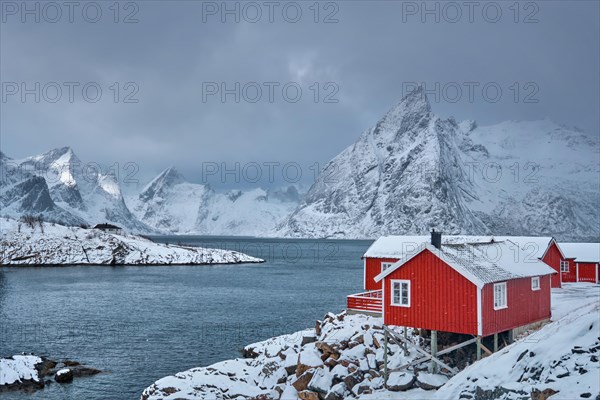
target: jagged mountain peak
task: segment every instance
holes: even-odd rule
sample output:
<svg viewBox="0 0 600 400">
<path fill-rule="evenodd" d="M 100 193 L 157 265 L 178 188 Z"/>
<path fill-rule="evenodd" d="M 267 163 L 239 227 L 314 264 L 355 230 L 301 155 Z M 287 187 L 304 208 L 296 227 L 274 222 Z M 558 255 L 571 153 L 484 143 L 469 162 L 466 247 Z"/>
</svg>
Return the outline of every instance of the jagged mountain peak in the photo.
<svg viewBox="0 0 600 400">
<path fill-rule="evenodd" d="M 170 166 L 164 170 L 144 187 L 139 195 L 139 200 L 146 201 L 157 195 L 159 195 L 166 190 L 172 188 L 176 185 L 181 183 L 185 183 L 186 181 L 182 174 L 174 167 Z"/>
</svg>

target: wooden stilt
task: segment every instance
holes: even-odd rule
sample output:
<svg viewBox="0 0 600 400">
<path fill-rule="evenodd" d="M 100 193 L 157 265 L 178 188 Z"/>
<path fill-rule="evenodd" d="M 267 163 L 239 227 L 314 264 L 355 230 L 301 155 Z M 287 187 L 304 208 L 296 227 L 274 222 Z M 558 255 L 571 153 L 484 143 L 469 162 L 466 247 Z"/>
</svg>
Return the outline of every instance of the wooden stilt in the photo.
<svg viewBox="0 0 600 400">
<path fill-rule="evenodd" d="M 431 354 L 432 358 L 437 356 L 437 331 L 432 329 L 431 334 Z M 436 363 L 432 361 L 431 368 L 431 372 L 433 373 L 437 373 L 438 368 Z"/>
<path fill-rule="evenodd" d="M 476 341 L 476 347 L 477 361 L 481 360 L 482 353 L 481 342 L 481 336 L 477 336 Z"/>
<path fill-rule="evenodd" d="M 496 352 L 498 351 L 498 333 L 495 333 L 494 336 L 494 346 L 493 351 Z"/>
<path fill-rule="evenodd" d="M 388 374 L 388 333 L 387 329 L 384 329 L 384 386 L 388 387 L 387 386 Z"/>
<path fill-rule="evenodd" d="M 405 340 L 405 343 L 403 343 L 404 355 L 407 356 L 409 355 L 408 347 L 406 344 L 406 343 L 408 340 L 408 336 L 407 329 L 409 328 L 405 327 L 404 327 L 403 331 L 403 335 Z"/>
</svg>

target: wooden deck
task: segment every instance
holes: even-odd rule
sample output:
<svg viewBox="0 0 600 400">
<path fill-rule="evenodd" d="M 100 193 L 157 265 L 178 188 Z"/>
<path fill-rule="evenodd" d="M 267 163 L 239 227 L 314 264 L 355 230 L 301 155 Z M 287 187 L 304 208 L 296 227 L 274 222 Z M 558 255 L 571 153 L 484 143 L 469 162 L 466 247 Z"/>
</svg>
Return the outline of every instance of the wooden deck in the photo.
<svg viewBox="0 0 600 400">
<path fill-rule="evenodd" d="M 355 312 L 378 316 L 382 314 L 382 290 L 375 290 L 355 294 L 347 296 L 347 308 L 349 313 Z"/>
</svg>

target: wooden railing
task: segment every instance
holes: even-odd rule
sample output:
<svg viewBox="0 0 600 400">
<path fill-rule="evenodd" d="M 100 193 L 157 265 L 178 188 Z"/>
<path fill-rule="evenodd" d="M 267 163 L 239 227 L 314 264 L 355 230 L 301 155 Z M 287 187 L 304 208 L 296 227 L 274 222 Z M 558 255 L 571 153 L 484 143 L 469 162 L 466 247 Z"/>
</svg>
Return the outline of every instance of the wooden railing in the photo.
<svg viewBox="0 0 600 400">
<path fill-rule="evenodd" d="M 382 290 L 375 290 L 377 291 L 372 291 L 355 294 L 347 296 L 347 308 L 352 310 L 361 311 L 366 311 L 378 313 L 382 312 Z"/>
</svg>

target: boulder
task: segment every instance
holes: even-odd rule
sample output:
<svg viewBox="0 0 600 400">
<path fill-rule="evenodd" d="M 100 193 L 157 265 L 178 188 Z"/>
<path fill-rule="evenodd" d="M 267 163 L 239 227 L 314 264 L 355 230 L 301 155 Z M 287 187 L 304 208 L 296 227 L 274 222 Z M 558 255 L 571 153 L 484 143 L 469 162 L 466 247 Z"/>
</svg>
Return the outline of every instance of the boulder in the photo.
<svg viewBox="0 0 600 400">
<path fill-rule="evenodd" d="M 426 373 L 428 372 L 420 372 L 416 379 L 417 385 L 421 388 L 425 390 L 436 390 L 443 386 L 449 379 L 445 375 Z"/>
<path fill-rule="evenodd" d="M 316 392 L 322 394 L 326 394 L 330 389 L 332 385 L 333 374 L 330 372 L 322 368 L 315 370 L 314 374 L 308 385 L 308 390 Z"/>
<path fill-rule="evenodd" d="M 391 372 L 388 378 L 387 385 L 387 389 L 391 391 L 404 391 L 408 390 L 413 387 L 416 380 L 416 377 L 412 374 L 407 373 L 403 372 Z"/>
<path fill-rule="evenodd" d="M 307 390 L 302 391 L 298 392 L 298 398 L 302 400 L 319 400 L 319 396 L 318 393 Z"/>
<path fill-rule="evenodd" d="M 303 391 L 308 389 L 308 386 L 314 374 L 314 372 L 310 370 L 305 372 L 292 383 L 292 385 L 298 392 Z"/>
<path fill-rule="evenodd" d="M 316 337 L 314 336 L 304 336 L 302 337 L 301 346 L 303 346 L 307 344 L 316 342 Z"/>
<path fill-rule="evenodd" d="M 61 383 L 69 383 L 73 381 L 73 376 L 74 378 L 73 372 L 71 369 L 67 368 L 57 371 L 54 378 L 56 382 Z"/>
<path fill-rule="evenodd" d="M 352 388 L 363 381 L 364 377 L 363 373 L 359 371 L 357 371 L 347 376 L 343 379 L 343 381 L 347 388 Z"/>
</svg>

